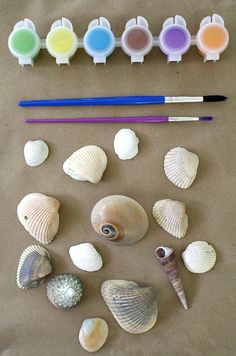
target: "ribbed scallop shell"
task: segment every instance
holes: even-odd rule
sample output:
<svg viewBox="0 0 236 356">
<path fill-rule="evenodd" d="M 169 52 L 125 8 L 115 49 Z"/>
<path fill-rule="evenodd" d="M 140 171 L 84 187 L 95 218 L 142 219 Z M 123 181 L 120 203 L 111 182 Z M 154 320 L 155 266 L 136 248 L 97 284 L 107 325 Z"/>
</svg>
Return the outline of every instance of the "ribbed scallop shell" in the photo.
<svg viewBox="0 0 236 356">
<path fill-rule="evenodd" d="M 182 254 L 182 258 L 184 262 L 185 266 L 190 272 L 195 273 L 204 273 L 208 271 L 213 268 L 216 262 L 216 254 L 215 250 L 212 245 L 211 245 L 204 241 L 195 241 L 190 244 L 189 244 L 185 250 Z"/>
<path fill-rule="evenodd" d="M 91 352 L 95 352 L 102 348 L 108 336 L 108 326 L 105 320 L 104 320 L 100 318 L 92 318 L 90 319 L 85 319 L 82 324 L 79 334 L 79 340 L 81 345 L 86 351 Z"/>
<path fill-rule="evenodd" d="M 151 287 L 141 287 L 135 282 L 123 280 L 108 280 L 102 283 L 101 292 L 102 296 L 113 315 L 121 327 L 126 331 L 135 334 L 143 333 L 151 329 L 156 323 L 158 311 L 157 306 L 157 299 Z"/>
<path fill-rule="evenodd" d="M 47 158 L 49 153 L 48 145 L 43 141 L 41 140 L 37 140 L 33 141 L 29 141 L 25 144 L 24 149 L 24 155 L 26 163 L 30 166 L 33 167 L 41 165 Z"/>
<path fill-rule="evenodd" d="M 134 131 L 130 129 L 120 129 L 116 134 L 114 140 L 114 148 L 115 152 L 121 160 L 126 160 L 134 158 L 138 153 L 138 148 L 139 140 Z"/>
<path fill-rule="evenodd" d="M 199 161 L 199 159 L 197 155 L 185 149 L 185 148 L 178 147 L 170 150 L 166 155 L 164 159 L 164 170 L 167 177 L 170 181 L 178 187 L 184 189 L 189 188 L 192 184 L 196 177 Z"/>
<path fill-rule="evenodd" d="M 31 288 L 36 287 L 44 283 L 49 274 L 52 272 L 51 259 L 49 254 L 45 248 L 41 246 L 37 245 L 31 245 L 25 249 L 21 255 L 18 266 L 17 271 L 17 276 L 16 278 L 17 286 L 22 289 L 27 289 Z"/>
<path fill-rule="evenodd" d="M 85 146 L 81 148 L 76 151 L 64 162 L 63 167 L 64 172 L 71 177 L 76 180 L 83 181 L 89 181 L 92 183 L 98 183 L 101 179 L 107 165 L 107 157 L 104 151 L 100 147 L 92 145 L 88 145 L 90 146 Z"/>
<path fill-rule="evenodd" d="M 50 302 L 56 307 L 60 309 L 67 309 L 76 306 L 79 302 L 82 296 L 83 292 L 83 288 L 80 280 L 78 276 L 71 274 L 62 274 L 56 276 L 49 281 L 47 285 L 47 296 Z"/>
<path fill-rule="evenodd" d="M 90 243 L 83 243 L 70 247 L 69 252 L 71 259 L 75 266 L 82 270 L 83 270 L 91 272 L 96 271 L 102 268 L 103 263 L 101 255 L 98 253 L 94 246 Z"/>
<path fill-rule="evenodd" d="M 188 217 L 185 211 L 185 204 L 182 202 L 169 199 L 163 199 L 165 200 L 160 200 L 155 203 L 152 210 L 153 216 L 156 222 L 166 231 L 172 235 L 178 238 L 184 237 L 187 231 L 188 225 Z"/>
<path fill-rule="evenodd" d="M 53 198 L 40 193 L 30 193 L 23 198 L 19 204 L 17 208 L 17 214 L 19 219 L 21 223 L 30 234 L 32 236 L 39 242 L 43 244 L 47 244 L 51 243 L 55 236 L 58 230 L 59 226 L 59 217 L 58 210 L 60 205 L 59 201 Z"/>
</svg>

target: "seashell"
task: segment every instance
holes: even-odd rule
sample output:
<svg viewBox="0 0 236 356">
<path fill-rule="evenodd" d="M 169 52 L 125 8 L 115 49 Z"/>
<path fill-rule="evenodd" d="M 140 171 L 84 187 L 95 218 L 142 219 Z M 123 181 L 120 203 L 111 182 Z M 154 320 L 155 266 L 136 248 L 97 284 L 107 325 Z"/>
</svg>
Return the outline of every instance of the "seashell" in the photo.
<svg viewBox="0 0 236 356">
<path fill-rule="evenodd" d="M 88 145 L 90 146 L 85 146 L 81 148 L 76 151 L 64 162 L 63 167 L 64 172 L 71 177 L 76 180 L 83 181 L 89 181 L 92 183 L 98 183 L 101 179 L 107 165 L 107 157 L 104 151 L 100 147 L 92 145 Z"/>
<path fill-rule="evenodd" d="M 47 296 L 50 302 L 56 307 L 60 309 L 67 309 L 76 306 L 79 302 L 82 296 L 83 292 L 83 288 L 80 280 L 78 276 L 71 274 L 61 274 L 56 276 L 49 281 L 47 285 Z"/>
<path fill-rule="evenodd" d="M 156 222 L 166 231 L 172 235 L 178 238 L 184 237 L 187 231 L 188 225 L 188 217 L 185 211 L 185 204 L 182 202 L 169 199 L 163 199 L 165 200 L 160 200 L 155 203 L 152 210 L 153 216 Z"/>
<path fill-rule="evenodd" d="M 147 214 L 141 205 L 134 200 L 128 197 L 120 195 L 111 195 L 100 200 L 94 207 L 91 214 L 91 219 L 92 225 L 97 234 L 109 241 L 123 245 L 133 244 L 143 238 L 147 231 L 149 224 Z"/>
<path fill-rule="evenodd" d="M 44 283 L 49 274 L 52 272 L 52 268 L 50 255 L 44 247 L 37 245 L 31 245 L 25 249 L 21 255 L 18 266 L 17 271 L 17 276 L 16 278 L 17 286 L 22 289 L 27 289 L 37 287 Z"/>
<path fill-rule="evenodd" d="M 134 158 L 138 153 L 138 148 L 139 140 L 134 131 L 130 129 L 120 129 L 115 136 L 114 141 L 114 148 L 115 152 L 121 160 L 126 160 Z"/>
<path fill-rule="evenodd" d="M 166 175 L 169 180 L 179 188 L 186 189 L 190 187 L 195 180 L 199 163 L 199 159 L 197 155 L 185 149 L 186 148 L 177 147 L 172 149 L 165 155 L 164 162 L 164 170 Z"/>
<path fill-rule="evenodd" d="M 151 329 L 156 323 L 158 311 L 157 306 L 157 300 L 154 292 L 151 287 L 141 287 L 135 282 L 123 280 L 108 280 L 102 283 L 101 292 L 102 296 L 108 307 L 120 326 L 126 331 L 135 334 L 141 334 Z"/>
<path fill-rule="evenodd" d="M 33 141 L 29 141 L 25 144 L 24 149 L 24 157 L 27 164 L 32 167 L 38 166 L 40 165 L 47 159 L 49 152 L 48 146 L 44 141 L 40 140 L 37 140 Z"/>
<path fill-rule="evenodd" d="M 91 352 L 95 352 L 102 348 L 108 336 L 108 326 L 105 320 L 104 320 L 100 318 L 92 318 L 90 319 L 85 319 L 82 324 L 79 334 L 79 340 L 81 345 L 86 351 Z"/>
<path fill-rule="evenodd" d="M 160 246 L 162 247 L 157 247 L 155 251 L 156 256 L 161 264 L 177 294 L 181 302 L 185 309 L 187 311 L 188 307 L 182 282 L 180 274 L 178 269 L 178 265 L 175 256 L 173 248 L 165 247 Z"/>
<path fill-rule="evenodd" d="M 53 198 L 40 193 L 30 193 L 23 198 L 19 204 L 17 208 L 17 214 L 19 219 L 21 223 L 30 234 L 39 242 L 43 244 L 47 244 L 51 243 L 55 236 L 58 230 L 59 226 L 59 217 L 58 210 L 60 205 L 59 201 Z"/>
<path fill-rule="evenodd" d="M 75 266 L 82 270 L 88 271 L 91 272 L 96 271 L 102 268 L 103 263 L 102 258 L 95 248 L 91 243 L 83 243 L 70 247 L 69 252 L 71 259 Z"/>
<path fill-rule="evenodd" d="M 190 244 L 189 244 L 185 250 L 182 254 L 182 258 L 185 266 L 190 272 L 195 273 L 204 273 L 208 271 L 213 268 L 216 262 L 216 254 L 215 250 L 212 245 L 211 245 L 204 241 L 195 241 Z"/>
</svg>

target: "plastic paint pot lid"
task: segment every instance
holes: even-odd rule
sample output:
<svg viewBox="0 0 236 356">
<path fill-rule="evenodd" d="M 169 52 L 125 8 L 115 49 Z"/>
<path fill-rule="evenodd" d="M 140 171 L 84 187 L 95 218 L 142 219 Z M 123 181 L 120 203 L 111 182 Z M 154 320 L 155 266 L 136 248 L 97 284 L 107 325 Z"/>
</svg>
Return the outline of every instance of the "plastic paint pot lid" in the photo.
<svg viewBox="0 0 236 356">
<path fill-rule="evenodd" d="M 13 31 L 10 35 L 9 37 L 8 44 L 10 50 L 13 55 L 17 57 L 32 57 L 36 56 L 40 49 L 40 41 L 39 37 L 35 32 L 30 29 L 24 28 L 20 29 L 18 29 Z"/>
<path fill-rule="evenodd" d="M 128 28 L 123 32 L 121 40 L 121 44 L 124 51 L 129 55 L 144 55 L 148 53 L 151 49 L 153 45 L 153 38 L 149 30 L 142 26 L 141 26 L 136 25 L 129 28 Z"/>
<path fill-rule="evenodd" d="M 74 32 L 71 30 L 64 27 L 58 27 L 60 28 L 55 28 L 50 31 L 47 36 L 46 41 L 46 45 L 48 50 L 51 55 L 55 57 L 60 56 L 70 57 L 73 56 L 77 49 L 77 38 Z"/>
<path fill-rule="evenodd" d="M 227 47 L 229 40 L 229 36 L 228 32 L 226 28 L 219 24 L 214 23 L 210 23 L 202 27 L 199 31 L 197 35 L 196 41 L 199 48 L 204 51 L 209 52 L 222 52 Z"/>
<path fill-rule="evenodd" d="M 115 47 L 115 38 L 112 32 L 108 29 L 104 27 L 99 26 L 95 27 L 94 27 L 87 31 L 84 37 L 84 46 L 87 53 L 92 56 L 101 55 L 107 56 L 112 53 Z"/>
<path fill-rule="evenodd" d="M 191 44 L 191 36 L 189 32 L 185 27 L 177 25 L 171 25 L 163 29 L 159 37 L 159 42 L 161 50 L 166 54 L 184 54 L 189 48 Z"/>
</svg>

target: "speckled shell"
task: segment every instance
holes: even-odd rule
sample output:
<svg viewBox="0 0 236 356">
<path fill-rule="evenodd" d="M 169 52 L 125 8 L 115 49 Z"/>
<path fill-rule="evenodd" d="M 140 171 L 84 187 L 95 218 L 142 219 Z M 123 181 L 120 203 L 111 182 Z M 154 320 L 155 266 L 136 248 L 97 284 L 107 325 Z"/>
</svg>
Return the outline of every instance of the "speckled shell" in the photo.
<svg viewBox="0 0 236 356">
<path fill-rule="evenodd" d="M 164 159 L 164 170 L 166 175 L 169 180 L 179 188 L 186 189 L 190 187 L 195 180 L 199 163 L 199 159 L 197 155 L 185 149 L 186 148 L 177 147 L 170 150 L 166 155 Z"/>
<path fill-rule="evenodd" d="M 16 278 L 17 286 L 22 289 L 28 289 L 32 288 L 37 287 L 44 283 L 49 274 L 52 272 L 52 268 L 50 255 L 44 247 L 37 245 L 31 245 L 26 248 L 21 255 L 18 266 L 17 271 L 17 276 Z"/>
<path fill-rule="evenodd" d="M 135 243 L 144 237 L 148 229 L 149 224 L 147 214 L 141 205 L 134 200 L 128 197 L 120 195 L 111 195 L 113 196 L 108 196 L 100 200 L 94 207 L 91 214 L 91 218 L 92 226 L 99 236 L 116 244 L 126 245 Z"/>
<path fill-rule="evenodd" d="M 91 352 L 95 352 L 102 348 L 108 336 L 108 326 L 105 320 L 104 320 L 100 318 L 92 318 L 90 319 L 85 319 L 82 324 L 79 334 L 79 340 L 81 345 L 86 351 Z"/>
<path fill-rule="evenodd" d="M 81 148 L 76 151 L 64 162 L 63 167 L 64 172 L 71 177 L 76 180 L 83 181 L 88 181 L 92 183 L 98 183 L 101 179 L 107 165 L 107 157 L 104 151 L 100 147 L 92 145 L 88 145 L 90 146 L 85 146 Z"/>
<path fill-rule="evenodd" d="M 58 230 L 59 226 L 59 217 L 58 210 L 60 205 L 59 201 L 53 198 L 40 193 L 30 193 L 23 198 L 19 204 L 17 208 L 17 214 L 20 222 L 30 234 L 32 236 L 39 242 L 43 244 L 48 244 L 52 242 Z"/>
<path fill-rule="evenodd" d="M 134 131 L 130 129 L 120 129 L 115 136 L 114 141 L 114 148 L 115 152 L 121 160 L 126 160 L 134 158 L 138 153 L 138 148 L 139 140 Z"/>
<path fill-rule="evenodd" d="M 90 243 L 83 243 L 70 247 L 69 252 L 70 257 L 75 266 L 82 270 L 84 270 L 90 272 L 96 271 L 102 268 L 103 263 L 101 255 L 98 253 L 94 246 Z"/>
<path fill-rule="evenodd" d="M 216 254 L 215 250 L 212 245 L 211 245 L 204 241 L 195 241 L 190 244 L 189 244 L 185 250 L 182 254 L 182 258 L 184 262 L 185 266 L 190 272 L 195 273 L 204 273 L 212 269 L 214 266 L 216 262 Z"/>
<path fill-rule="evenodd" d="M 166 231 L 172 235 L 178 238 L 184 237 L 187 231 L 188 225 L 188 217 L 185 211 L 185 204 L 182 202 L 169 199 L 163 199 L 165 200 L 160 200 L 155 203 L 152 210 L 153 216 L 157 224 L 158 224 Z"/>
<path fill-rule="evenodd" d="M 151 287 L 141 287 L 135 282 L 123 280 L 108 280 L 102 283 L 101 292 L 102 296 L 108 307 L 119 324 L 125 331 L 135 334 L 141 334 L 151 329 L 156 323 L 158 313 L 156 296 Z"/>
<path fill-rule="evenodd" d="M 29 141 L 25 144 L 24 149 L 24 157 L 27 164 L 32 167 L 38 166 L 40 165 L 47 159 L 49 152 L 48 146 L 44 141 L 40 140 L 37 140 L 33 141 Z"/>
<path fill-rule="evenodd" d="M 62 274 L 56 276 L 49 281 L 47 285 L 47 296 L 50 302 L 56 307 L 60 309 L 67 309 L 76 306 L 79 302 L 82 296 L 83 292 L 83 288 L 80 280 L 78 276 L 71 274 Z"/>
</svg>

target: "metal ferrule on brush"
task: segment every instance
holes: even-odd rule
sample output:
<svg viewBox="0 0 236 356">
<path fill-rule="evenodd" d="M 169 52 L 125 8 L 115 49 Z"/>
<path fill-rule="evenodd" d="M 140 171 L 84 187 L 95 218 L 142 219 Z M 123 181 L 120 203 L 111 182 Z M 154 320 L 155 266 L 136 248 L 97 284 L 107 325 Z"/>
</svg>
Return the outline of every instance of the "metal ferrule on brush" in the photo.
<svg viewBox="0 0 236 356">
<path fill-rule="evenodd" d="M 183 103 L 192 102 L 190 103 L 197 102 L 203 102 L 203 96 L 196 97 L 180 96 L 173 96 L 171 97 L 165 97 L 165 103 Z"/>
</svg>

